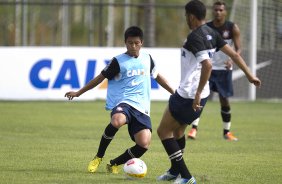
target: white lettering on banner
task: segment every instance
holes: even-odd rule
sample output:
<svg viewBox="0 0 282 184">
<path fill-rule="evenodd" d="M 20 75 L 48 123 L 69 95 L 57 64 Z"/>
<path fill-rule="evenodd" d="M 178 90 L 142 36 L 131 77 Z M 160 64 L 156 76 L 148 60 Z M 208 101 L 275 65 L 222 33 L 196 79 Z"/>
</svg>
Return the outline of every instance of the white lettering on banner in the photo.
<svg viewBox="0 0 282 184">
<path fill-rule="evenodd" d="M 52 60 L 46 59 L 42 59 L 37 62 L 32 66 L 29 77 L 31 83 L 35 88 L 42 89 L 52 88 L 57 89 L 61 88 L 64 85 L 69 85 L 72 89 L 80 88 L 78 73 L 75 60 L 67 60 L 63 61 L 63 63 L 59 72 L 56 76 L 54 83 L 51 87 L 50 85 L 50 81 L 49 79 L 45 80 L 39 77 L 41 71 L 47 68 L 47 69 L 52 70 Z M 86 68 L 85 84 L 89 82 L 95 75 L 96 67 L 96 60 L 88 60 L 88 62 Z M 106 65 L 107 61 L 105 61 Z"/>
<path fill-rule="evenodd" d="M 69 90 L 77 90 L 83 86 L 101 72 L 111 59 L 113 57 L 124 52 L 124 48 L 95 48 L 73 47 L 0 47 L 0 99 L 19 100 L 65 100 L 63 94 Z M 144 51 L 151 54 L 161 74 L 165 76 L 171 84 L 178 84 L 180 77 L 180 63 L 178 54 L 180 53 L 178 49 L 155 49 L 143 48 Z M 103 83 L 94 90 L 94 92 L 88 92 L 82 95 L 78 100 L 101 99 L 105 99 L 106 95 L 106 89 L 107 83 Z M 170 94 L 160 87 L 155 80 L 152 79 L 152 100 L 167 100 Z M 145 72 L 141 70 L 128 71 L 128 75 L 141 75 Z"/>
</svg>

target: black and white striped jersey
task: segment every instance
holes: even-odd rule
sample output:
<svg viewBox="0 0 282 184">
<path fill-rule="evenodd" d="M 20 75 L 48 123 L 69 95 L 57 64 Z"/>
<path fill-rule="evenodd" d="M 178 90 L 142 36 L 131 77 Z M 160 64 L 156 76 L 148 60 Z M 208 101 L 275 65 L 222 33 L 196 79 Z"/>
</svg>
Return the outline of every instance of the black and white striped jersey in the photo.
<svg viewBox="0 0 282 184">
<path fill-rule="evenodd" d="M 223 47 L 226 43 L 216 31 L 204 24 L 191 32 L 188 36 L 181 50 L 181 78 L 180 85 L 177 91 L 183 98 L 190 98 L 194 99 L 198 86 L 200 78 L 201 72 L 201 62 L 204 60 L 209 59 L 214 55 L 215 51 Z M 207 83 L 203 91 L 202 90 L 201 98 L 206 98 L 209 94 L 209 87 Z"/>
<path fill-rule="evenodd" d="M 234 25 L 234 23 L 230 21 L 225 21 L 225 22 L 222 26 L 218 27 L 215 27 L 212 21 L 210 22 L 208 22 L 207 25 L 218 32 L 225 41 L 232 47 L 233 45 L 233 32 L 232 32 Z M 225 62 L 231 58 L 221 51 L 219 51 L 215 53 L 212 59 L 213 69 L 214 70 L 226 70 Z"/>
</svg>

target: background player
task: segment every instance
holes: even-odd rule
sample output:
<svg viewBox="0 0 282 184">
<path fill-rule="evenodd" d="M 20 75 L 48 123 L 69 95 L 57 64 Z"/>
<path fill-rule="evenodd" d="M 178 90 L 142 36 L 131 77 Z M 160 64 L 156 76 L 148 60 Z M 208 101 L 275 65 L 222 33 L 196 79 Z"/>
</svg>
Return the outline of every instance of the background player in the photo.
<svg viewBox="0 0 282 184">
<path fill-rule="evenodd" d="M 111 173 L 118 174 L 118 165 L 123 164 L 131 158 L 139 158 L 147 151 L 151 140 L 151 135 L 150 104 L 151 76 L 153 76 L 159 84 L 172 94 L 175 93 L 173 89 L 168 83 L 164 77 L 157 72 L 152 56 L 146 53 L 140 52 L 143 42 L 143 32 L 139 27 L 133 26 L 125 30 L 124 39 L 127 51 L 113 58 L 108 66 L 106 66 L 102 72 L 77 92 L 71 91 L 66 93 L 65 96 L 70 100 L 97 86 L 99 84 L 106 78 L 108 79 L 108 83 L 106 103 L 106 109 L 111 110 L 111 122 L 107 125 L 101 138 L 97 154 L 89 164 L 88 169 L 89 172 L 94 173 L 100 164 L 108 146 L 113 139 L 119 128 L 128 123 L 128 131 L 131 138 L 136 144 L 128 149 L 122 154 L 114 159 L 110 160 L 110 162 L 107 166 L 107 170 Z"/>
<path fill-rule="evenodd" d="M 212 58 L 212 70 L 211 75 L 209 81 L 210 89 L 214 92 L 218 92 L 221 109 L 221 115 L 223 123 L 223 137 L 227 140 L 236 141 L 239 139 L 233 135 L 230 131 L 231 125 L 231 110 L 229 101 L 229 97 L 233 96 L 232 73 L 232 65 L 233 63 L 229 56 L 221 51 L 216 52 Z M 232 47 L 234 43 L 234 49 L 239 55 L 241 52 L 240 31 L 238 26 L 234 23 L 226 20 L 227 13 L 226 8 L 226 4 L 222 1 L 216 1 L 213 5 L 213 13 L 214 19 L 206 24 L 220 33 L 223 39 Z M 199 118 L 192 123 L 192 128 L 189 132 L 187 137 L 195 140 L 197 132 L 199 123 Z"/>
<path fill-rule="evenodd" d="M 210 93 L 208 82 L 212 68 L 210 58 L 214 53 L 216 49 L 220 49 L 225 53 L 232 58 L 232 59 L 245 74 L 249 81 L 250 82 L 259 87 L 261 83 L 259 79 L 252 74 L 239 54 L 234 51 L 221 37 L 215 30 L 206 25 L 205 21 L 206 11 L 205 5 L 200 0 L 192 0 L 185 5 L 186 21 L 189 27 L 192 31 L 188 36 L 181 50 L 181 79 L 180 84 L 175 93 L 170 97 L 168 105 L 165 110 L 157 131 L 160 139 L 171 162 L 171 166 L 169 170 L 157 178 L 157 180 L 162 181 L 174 180 L 175 178 L 174 184 L 195 184 L 196 180 L 191 174 L 188 169 L 183 158 L 183 151 L 185 148 L 185 131 L 186 127 L 199 117 Z"/>
</svg>

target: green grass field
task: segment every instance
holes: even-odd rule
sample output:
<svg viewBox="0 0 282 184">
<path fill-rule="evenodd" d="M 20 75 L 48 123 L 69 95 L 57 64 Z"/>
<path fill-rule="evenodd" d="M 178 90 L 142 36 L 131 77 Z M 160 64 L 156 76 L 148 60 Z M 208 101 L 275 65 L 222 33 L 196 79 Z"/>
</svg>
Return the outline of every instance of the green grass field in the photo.
<svg viewBox="0 0 282 184">
<path fill-rule="evenodd" d="M 71 184 L 138 183 L 156 183 L 156 177 L 164 172 L 169 166 L 169 160 L 156 134 L 156 129 L 167 102 L 152 102 L 153 137 L 150 149 L 142 158 L 148 166 L 148 173 L 145 179 L 134 181 L 126 180 L 123 174 L 111 175 L 106 172 L 106 163 L 112 158 L 124 152 L 126 148 L 130 147 L 134 144 L 129 138 L 126 127 L 121 128 L 108 150 L 99 170 L 94 174 L 87 173 L 88 162 L 92 159 L 95 154 L 102 134 L 110 119 L 109 112 L 104 111 L 104 101 L 80 102 L 75 101 L 69 102 L 12 102 L 0 101 L 0 184 Z M 239 142 L 229 142 L 222 139 L 222 127 L 218 102 L 208 102 L 201 119 L 197 141 L 187 140 L 186 151 L 184 155 L 187 165 L 199 184 L 236 184 L 240 183 L 249 184 L 282 183 L 282 104 L 267 102 L 232 102 L 232 131 L 239 138 Z"/>
</svg>

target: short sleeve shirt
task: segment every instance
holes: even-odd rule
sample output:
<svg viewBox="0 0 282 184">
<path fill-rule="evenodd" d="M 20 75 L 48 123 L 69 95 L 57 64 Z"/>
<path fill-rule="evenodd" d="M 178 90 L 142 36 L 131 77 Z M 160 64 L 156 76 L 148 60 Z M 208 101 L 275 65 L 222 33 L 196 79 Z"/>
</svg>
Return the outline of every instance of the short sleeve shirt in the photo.
<svg viewBox="0 0 282 184">
<path fill-rule="evenodd" d="M 207 59 L 211 59 L 211 58 L 216 51 L 217 50 L 223 47 L 226 43 L 216 31 L 204 24 L 191 32 L 188 36 L 181 50 L 181 80 L 180 85 L 177 91 L 182 98 L 189 98 L 194 99 L 198 86 L 200 78 L 201 72 L 201 62 Z M 201 98 L 206 98 L 209 94 L 209 88 L 207 83 L 201 95 Z"/>
</svg>

